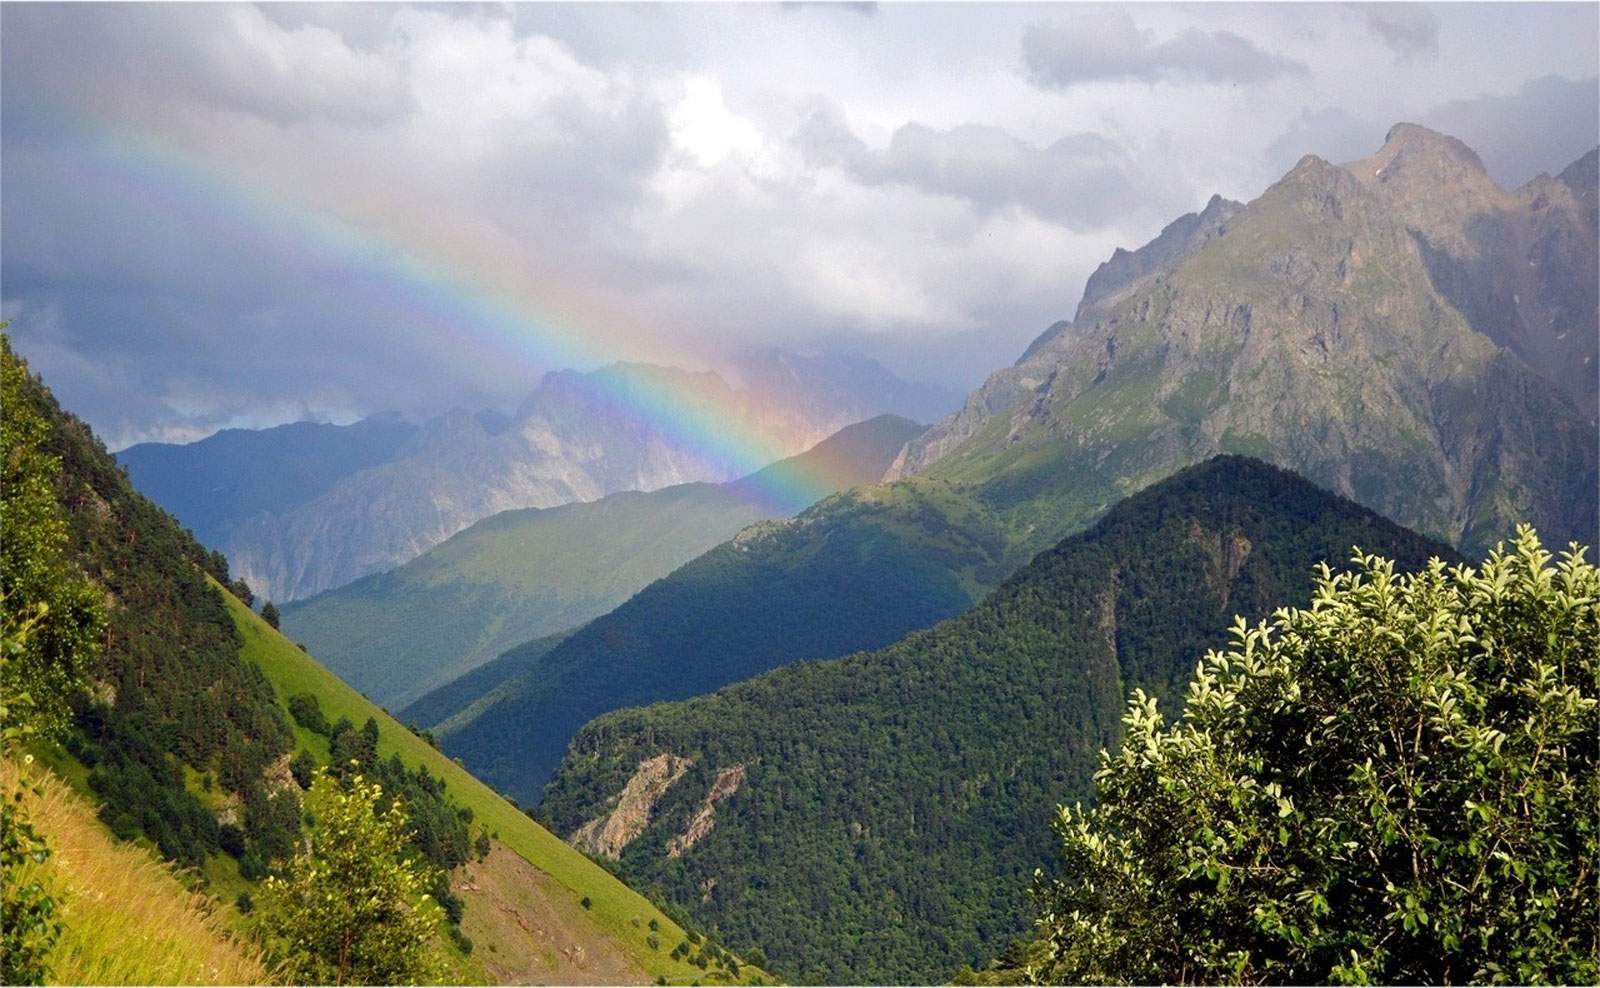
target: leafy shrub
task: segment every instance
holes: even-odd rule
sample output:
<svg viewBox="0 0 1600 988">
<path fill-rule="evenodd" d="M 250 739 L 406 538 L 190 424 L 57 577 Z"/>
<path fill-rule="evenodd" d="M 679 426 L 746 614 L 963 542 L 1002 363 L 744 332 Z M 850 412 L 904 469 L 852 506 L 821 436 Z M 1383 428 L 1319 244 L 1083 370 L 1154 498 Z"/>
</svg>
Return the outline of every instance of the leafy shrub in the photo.
<svg viewBox="0 0 1600 988">
<path fill-rule="evenodd" d="M 1042 939 L 1032 976 L 1054 982 L 1436 983 L 1462 981 L 1595 984 L 1600 978 L 1600 907 L 1595 868 L 1599 860 L 1600 574 L 1574 546 L 1556 564 L 1526 527 L 1509 549 L 1499 549 L 1478 569 L 1435 564 L 1411 577 L 1376 556 L 1358 557 L 1353 573 L 1322 573 L 1309 609 L 1285 610 L 1253 629 L 1239 621 L 1229 650 L 1209 653 L 1189 687 L 1183 716 L 1169 727 L 1151 698 L 1134 691 L 1120 753 L 1102 754 L 1095 809 L 1062 809 L 1055 825 L 1063 843 L 1063 879 L 1036 882 Z"/>
<path fill-rule="evenodd" d="M 400 806 L 392 803 L 384 810 L 382 789 L 356 774 L 347 780 L 348 790 L 327 774 L 319 774 L 306 798 L 317 824 L 309 831 L 304 848 L 287 864 L 283 877 L 271 876 L 263 884 L 263 921 L 259 926 L 283 962 L 285 976 L 294 984 L 426 984 L 434 977 L 428 947 L 437 917 L 426 890 L 435 883 L 427 868 L 416 861 L 407 838 L 408 823 Z"/>
</svg>

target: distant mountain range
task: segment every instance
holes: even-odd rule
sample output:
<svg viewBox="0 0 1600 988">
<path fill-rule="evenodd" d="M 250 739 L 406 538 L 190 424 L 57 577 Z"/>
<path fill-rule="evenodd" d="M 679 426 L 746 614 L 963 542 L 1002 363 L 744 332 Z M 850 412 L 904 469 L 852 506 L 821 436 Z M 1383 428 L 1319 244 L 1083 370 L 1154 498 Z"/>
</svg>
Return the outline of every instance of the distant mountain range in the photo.
<svg viewBox="0 0 1600 988">
<path fill-rule="evenodd" d="M 876 481 L 906 442 L 926 427 L 891 415 L 848 426 L 809 450 L 740 480 L 722 484 L 690 483 L 647 492 L 625 492 L 563 506 L 502 512 L 474 524 L 399 567 L 283 607 L 283 628 L 340 676 L 381 703 L 396 707 L 528 640 L 577 627 L 619 605 L 643 587 L 758 520 L 787 517 L 836 490 Z"/>
<path fill-rule="evenodd" d="M 299 424 L 260 431 L 228 430 L 193 445 L 140 444 L 118 454 L 135 484 L 229 558 L 232 569 L 261 594 L 281 603 L 307 596 L 401 564 L 482 518 L 501 511 L 593 500 L 618 491 L 647 491 L 685 482 L 733 480 L 728 464 L 691 438 L 676 434 L 619 396 L 672 394 L 675 401 L 770 438 L 779 455 L 801 452 L 848 424 L 886 413 L 931 422 L 959 403 L 957 397 L 936 387 L 903 382 L 872 360 L 829 354 L 810 356 L 767 350 L 747 354 L 732 365 L 730 376 L 640 364 L 617 364 L 589 373 L 551 372 L 509 420 L 456 412 L 417 426 L 386 415 L 349 426 Z"/>
<path fill-rule="evenodd" d="M 1139 250 L 1119 252 L 1090 279 L 1074 321 L 1053 325 L 1015 366 L 999 370 L 954 413 L 907 445 L 883 484 L 830 497 L 789 522 L 755 526 L 676 571 L 556 646 L 441 731 L 445 749 L 521 800 L 535 799 L 579 720 L 619 706 L 688 697 L 794 661 L 880 647 L 966 609 L 1041 551 L 1083 528 L 1128 494 L 1219 453 L 1248 454 L 1287 468 L 1474 557 L 1527 520 L 1551 543 L 1597 543 L 1600 438 L 1578 395 L 1558 386 L 1530 342 L 1526 357 L 1467 319 L 1437 279 L 1449 225 L 1479 231 L 1500 210 L 1565 231 L 1546 245 L 1545 274 L 1513 293 L 1518 312 L 1577 312 L 1570 300 L 1594 289 L 1580 259 L 1596 256 L 1596 217 L 1579 179 L 1595 156 L 1515 193 L 1499 192 L 1459 141 L 1401 124 L 1375 159 L 1341 168 L 1311 156 L 1249 205 L 1216 198 Z M 1590 366 L 1600 333 L 1592 305 L 1583 324 L 1556 322 L 1548 335 L 1588 339 Z M 1486 241 L 1528 267 L 1515 239 Z"/>
<path fill-rule="evenodd" d="M 1029 927 L 1033 914 L 1024 891 L 1036 868 L 1053 868 L 1058 845 L 1050 826 L 1055 806 L 1092 797 L 1098 750 L 1116 743 L 1128 692 L 1138 685 L 1162 698 L 1169 714 L 1206 648 L 1224 646 L 1236 613 L 1254 622 L 1282 605 L 1304 603 L 1318 561 L 1342 562 L 1356 544 L 1415 571 L 1432 556 L 1456 561 L 1454 552 L 1279 469 L 1246 458 L 1222 457 L 1180 472 L 1119 504 L 1094 526 L 1045 552 L 967 613 L 877 651 L 832 661 L 799 663 L 694 699 L 611 713 L 582 729 L 545 793 L 540 815 L 584 850 L 617 859 L 631 879 L 654 888 L 736 944 L 760 941 L 775 968 L 798 983 L 932 984 L 947 981 L 961 964 L 979 964 Z"/>
</svg>

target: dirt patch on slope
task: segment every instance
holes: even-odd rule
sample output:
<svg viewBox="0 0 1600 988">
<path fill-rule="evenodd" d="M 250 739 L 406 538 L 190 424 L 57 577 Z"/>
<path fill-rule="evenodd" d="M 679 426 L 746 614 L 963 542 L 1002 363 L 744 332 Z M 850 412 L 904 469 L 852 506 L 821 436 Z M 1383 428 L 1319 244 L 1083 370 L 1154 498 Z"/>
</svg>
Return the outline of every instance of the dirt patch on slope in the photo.
<svg viewBox="0 0 1600 988">
<path fill-rule="evenodd" d="M 651 977 L 596 928 L 575 894 L 496 840 L 485 862 L 471 861 L 452 872 L 450 886 L 466 903 L 461 930 L 475 943 L 473 956 L 499 984 L 621 985 L 650 983 Z"/>
</svg>

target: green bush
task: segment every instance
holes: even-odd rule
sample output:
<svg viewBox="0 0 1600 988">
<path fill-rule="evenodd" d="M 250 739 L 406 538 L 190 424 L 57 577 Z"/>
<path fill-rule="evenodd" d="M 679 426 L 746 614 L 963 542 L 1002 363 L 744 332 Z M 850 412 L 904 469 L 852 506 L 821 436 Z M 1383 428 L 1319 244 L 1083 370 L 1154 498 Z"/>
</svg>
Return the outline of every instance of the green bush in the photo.
<svg viewBox="0 0 1600 988">
<path fill-rule="evenodd" d="M 303 847 L 286 865 L 283 876 L 269 876 L 263 884 L 262 922 L 258 925 L 291 984 L 429 984 L 435 977 L 428 947 L 439 915 L 427 892 L 434 882 L 429 870 L 416 860 L 408 837 L 408 822 L 400 805 L 385 800 L 381 788 L 354 774 L 342 784 L 320 772 L 306 799 L 316 823 L 309 830 Z"/>
<path fill-rule="evenodd" d="M 287 704 L 290 714 L 298 724 L 308 730 L 326 736 L 330 735 L 330 726 L 315 695 L 308 693 L 300 693 L 290 697 Z"/>
<path fill-rule="evenodd" d="M 1322 574 L 1309 609 L 1279 611 L 1270 624 L 1236 626 L 1230 650 L 1209 653 L 1189 687 L 1183 716 L 1166 726 L 1153 699 L 1134 692 L 1120 753 L 1102 755 L 1094 809 L 1061 809 L 1056 827 L 1063 844 L 1062 880 L 1036 882 L 1042 937 L 1030 974 L 1048 982 L 1410 983 L 1487 982 L 1595 984 L 1600 978 L 1600 899 L 1597 895 L 1600 699 L 1600 574 L 1574 546 L 1557 564 L 1525 527 L 1510 548 L 1495 551 L 1479 570 L 1436 564 L 1410 577 L 1378 557 L 1358 558 L 1353 573 Z"/>
</svg>

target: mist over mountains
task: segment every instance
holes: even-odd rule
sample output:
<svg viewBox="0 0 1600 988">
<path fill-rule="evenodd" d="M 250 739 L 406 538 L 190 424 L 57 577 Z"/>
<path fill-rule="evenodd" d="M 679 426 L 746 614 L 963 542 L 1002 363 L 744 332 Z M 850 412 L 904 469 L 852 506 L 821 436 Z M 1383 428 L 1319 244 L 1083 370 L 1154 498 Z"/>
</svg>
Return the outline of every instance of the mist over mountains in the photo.
<svg viewBox="0 0 1600 988">
<path fill-rule="evenodd" d="M 694 435 L 684 435 L 618 395 L 673 393 L 704 418 L 738 422 L 742 431 L 760 437 L 776 458 L 805 450 L 848 424 L 886 413 L 932 422 L 957 402 L 941 387 L 903 382 L 870 359 L 761 350 L 735 361 L 736 385 L 716 373 L 623 363 L 590 372 L 550 372 L 509 419 L 455 412 L 416 426 L 384 415 L 349 426 L 299 424 L 260 431 L 230 430 L 192 445 L 140 444 L 117 455 L 137 485 L 229 557 L 233 570 L 259 593 L 280 602 L 294 600 L 403 563 L 480 519 L 504 510 L 545 507 L 698 481 L 729 482 L 749 468 L 728 461 Z"/>
</svg>

